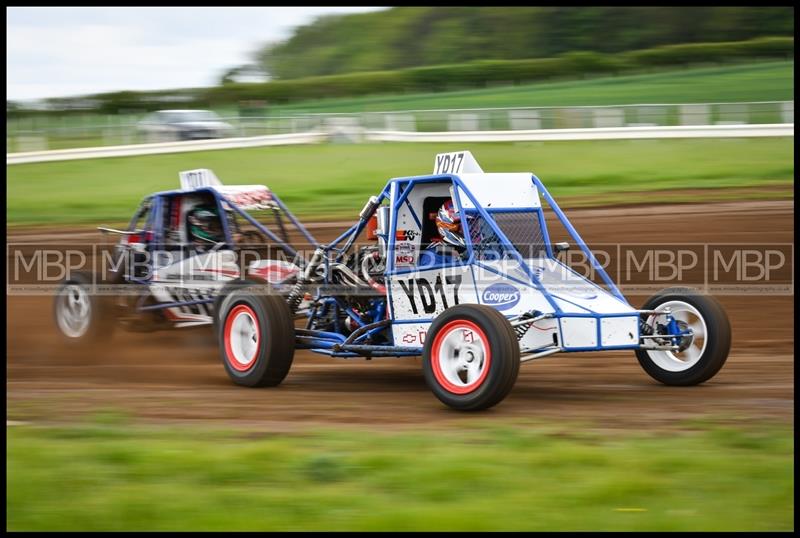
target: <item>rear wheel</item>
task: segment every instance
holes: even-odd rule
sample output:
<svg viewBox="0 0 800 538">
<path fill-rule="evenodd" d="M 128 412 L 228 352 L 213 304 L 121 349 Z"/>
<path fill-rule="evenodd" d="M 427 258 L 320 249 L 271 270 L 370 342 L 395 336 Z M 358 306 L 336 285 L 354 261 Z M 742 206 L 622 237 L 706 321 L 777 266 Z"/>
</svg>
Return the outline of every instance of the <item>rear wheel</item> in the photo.
<svg viewBox="0 0 800 538">
<path fill-rule="evenodd" d="M 219 344 L 221 356 L 226 371 L 234 383 L 245 386 L 274 386 L 280 384 L 288 373 L 293 360 L 294 348 L 294 326 L 288 306 L 280 296 L 266 294 L 264 289 L 257 286 L 233 289 L 222 303 L 218 318 Z"/>
<path fill-rule="evenodd" d="M 668 288 L 651 297 L 644 305 L 643 309 L 661 311 L 669 310 L 676 323 L 676 327 L 684 336 L 674 339 L 654 339 L 657 343 L 678 345 L 678 350 L 636 350 L 636 356 L 641 366 L 651 377 L 664 384 L 682 386 L 699 384 L 711 378 L 722 368 L 728 356 L 731 344 L 731 330 L 730 323 L 721 305 L 711 297 L 691 288 Z M 669 334 L 666 314 L 642 315 L 646 330 L 654 335 Z"/>
<path fill-rule="evenodd" d="M 69 278 L 58 287 L 54 299 L 54 320 L 65 345 L 75 348 L 82 347 L 94 343 L 105 342 L 111 338 L 114 328 L 113 306 L 109 298 L 100 296 L 93 292 L 92 274 L 84 272 L 73 272 Z"/>
<path fill-rule="evenodd" d="M 458 305 L 445 311 L 434 320 L 427 335 L 423 355 L 423 371 L 427 383 L 437 398 L 450 407 L 460 410 L 481 410 L 494 406 L 505 398 L 515 383 L 520 365 L 519 345 L 514 330 L 506 318 L 496 310 L 486 305 Z"/>
</svg>

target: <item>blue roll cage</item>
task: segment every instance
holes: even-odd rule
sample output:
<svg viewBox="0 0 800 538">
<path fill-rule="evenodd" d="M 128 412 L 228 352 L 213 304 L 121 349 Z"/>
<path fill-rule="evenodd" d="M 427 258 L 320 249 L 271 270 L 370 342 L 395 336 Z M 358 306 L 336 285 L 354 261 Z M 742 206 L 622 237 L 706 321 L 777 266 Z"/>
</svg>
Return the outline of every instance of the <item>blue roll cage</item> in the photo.
<svg viewBox="0 0 800 538">
<path fill-rule="evenodd" d="M 519 282 L 525 285 L 531 285 L 543 294 L 556 313 L 553 317 L 585 317 L 598 319 L 602 317 L 631 316 L 631 313 L 619 314 L 573 313 L 565 314 L 500 228 L 491 216 L 494 211 L 508 212 L 508 209 L 486 210 L 476 199 L 458 176 L 450 174 L 399 177 L 391 179 L 377 197 L 379 203 L 388 199 L 391 205 L 390 230 L 382 236 L 387 245 L 387 263 L 384 275 L 387 280 L 394 276 L 416 272 L 418 268 L 396 269 L 394 256 L 397 227 L 397 212 L 406 203 L 414 220 L 421 226 L 421 221 L 408 202 L 408 197 L 415 185 L 425 183 L 448 182 L 457 187 L 454 191 L 454 202 L 459 212 L 464 211 L 460 193 L 467 196 L 475 207 L 467 212 L 480 215 L 496 235 L 500 245 L 515 258 L 526 272 L 531 282 Z M 299 348 L 309 348 L 316 352 L 342 357 L 368 356 L 416 356 L 420 354 L 422 347 L 395 346 L 390 335 L 386 344 L 369 345 L 361 343 L 396 323 L 424 323 L 432 320 L 417 319 L 409 321 L 382 319 L 386 312 L 392 312 L 391 295 L 381 300 L 382 308 L 372 310 L 372 321 L 367 323 L 338 298 L 323 298 L 325 302 L 339 309 L 356 322 L 358 329 L 346 337 L 342 334 L 307 329 L 299 330 L 297 341 Z M 532 174 L 531 179 L 541 196 L 545 199 L 569 234 L 581 249 L 593 268 L 609 288 L 611 294 L 626 306 L 630 305 L 537 176 Z M 360 220 L 322 249 L 327 254 L 334 253 L 336 262 L 344 255 L 365 227 L 366 221 Z M 523 208 L 517 211 L 535 212 L 543 234 L 547 256 L 554 259 L 542 208 Z M 465 260 L 449 264 L 449 267 L 460 265 L 478 265 L 485 269 L 500 273 L 476 260 L 472 244 L 467 242 L 467 256 Z M 585 351 L 616 348 L 608 347 L 573 348 L 568 351 Z M 470 237 L 468 219 L 462 219 L 464 237 Z M 638 345 L 615 347 L 620 349 L 637 348 Z M 310 315 L 308 326 L 316 319 Z M 515 280 L 506 274 L 502 276 Z M 598 322 L 598 341 L 600 326 Z"/>
<path fill-rule="evenodd" d="M 432 320 L 395 321 L 389 316 L 392 311 L 391 294 L 370 299 L 369 321 L 364 321 L 361 316 L 339 297 L 323 295 L 318 289 L 315 299 L 315 307 L 309 311 L 306 328 L 296 330 L 296 347 L 338 357 L 381 357 L 418 356 L 423 348 L 394 345 L 390 330 L 385 343 L 369 344 L 372 337 L 391 328 L 394 323 L 424 323 Z M 508 275 L 502 276 L 526 285 L 531 285 L 542 293 L 555 312 L 552 317 L 581 317 L 598 319 L 602 317 L 631 316 L 631 313 L 620 314 L 574 313 L 565 314 L 492 217 L 492 212 L 513 210 L 499 208 L 487 210 L 477 201 L 458 175 L 440 174 L 392 178 L 377 196 L 378 204 L 388 200 L 391 206 L 389 231 L 382 236 L 387 246 L 386 281 L 395 276 L 416 272 L 418 268 L 396 269 L 394 256 L 397 226 L 397 212 L 406 203 L 418 226 L 422 223 L 407 200 L 415 185 L 449 181 L 454 187 L 454 202 L 459 212 L 465 211 L 461 200 L 462 192 L 474 206 L 466 211 L 481 216 L 496 236 L 504 250 L 511 254 L 528 276 L 529 282 L 520 281 Z M 307 263 L 290 244 L 213 188 L 204 187 L 189 191 L 178 190 L 156 193 L 146 198 L 143 203 L 152 200 L 146 228 L 154 231 L 154 244 L 163 244 L 163 215 L 166 197 L 206 192 L 214 197 L 221 214 L 227 206 L 255 227 L 286 253 L 295 257 L 301 267 Z M 323 262 L 327 267 L 331 260 L 339 262 L 367 225 L 367 219 L 361 219 L 327 245 L 320 245 L 273 192 L 273 198 L 280 211 L 311 244 L 324 252 Z M 531 181 L 608 288 L 609 292 L 626 306 L 630 305 L 538 177 L 531 173 Z M 544 217 L 543 207 L 523 208 L 516 211 L 535 212 L 544 239 L 546 256 L 555 261 Z M 446 266 L 476 265 L 499 274 L 503 274 L 477 260 L 471 242 L 466 242 L 467 256 L 465 260 L 452 263 Z M 311 329 L 315 321 L 328 314 L 329 309 L 334 309 L 335 332 Z M 141 310 L 146 310 L 212 302 L 213 299 L 141 306 Z M 357 326 L 348 336 L 339 322 L 340 312 L 349 317 Z M 639 348 L 640 344 L 612 347 L 572 348 L 564 351 L 583 351 Z M 233 245 L 228 219 L 222 218 L 222 222 L 226 245 Z M 470 237 L 468 219 L 461 219 L 465 237 Z M 129 223 L 129 231 L 133 230 L 140 212 Z M 150 284 L 149 280 L 129 279 L 133 283 Z M 598 320 L 597 327 L 599 340 L 600 324 Z M 152 242 L 147 248 L 155 248 Z"/>
</svg>

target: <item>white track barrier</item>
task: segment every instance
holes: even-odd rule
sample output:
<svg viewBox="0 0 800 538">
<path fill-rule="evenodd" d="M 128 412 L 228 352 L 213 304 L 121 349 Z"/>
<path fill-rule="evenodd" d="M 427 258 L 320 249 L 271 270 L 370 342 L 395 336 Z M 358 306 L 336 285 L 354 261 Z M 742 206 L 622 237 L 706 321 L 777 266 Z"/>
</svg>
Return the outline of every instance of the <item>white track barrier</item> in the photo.
<svg viewBox="0 0 800 538">
<path fill-rule="evenodd" d="M 383 131 L 369 131 L 365 133 L 366 138 L 373 141 L 396 142 L 490 142 L 535 141 L 597 140 L 618 139 L 706 138 L 749 137 L 781 137 L 794 136 L 794 123 L 780 124 L 673 126 L 620 127 L 608 128 L 515 130 L 508 131 L 421 132 Z"/>
<path fill-rule="evenodd" d="M 328 134 L 321 132 L 306 132 L 263 136 L 175 142 L 127 145 L 60 150 L 17 153 L 7 154 L 7 165 L 14 164 L 81 159 L 145 155 L 184 152 L 280 145 L 319 143 L 327 139 Z"/>
<path fill-rule="evenodd" d="M 635 139 L 755 137 L 783 137 L 794 136 L 794 123 L 781 124 L 673 126 L 617 127 L 611 128 L 551 129 L 501 131 L 421 132 L 387 131 L 372 130 L 363 132 L 364 138 L 371 141 L 394 142 L 489 142 Z M 71 149 L 7 154 L 7 165 L 38 162 L 157 154 L 280 145 L 320 143 L 328 139 L 331 134 L 324 132 L 300 133 L 208 140 Z"/>
</svg>

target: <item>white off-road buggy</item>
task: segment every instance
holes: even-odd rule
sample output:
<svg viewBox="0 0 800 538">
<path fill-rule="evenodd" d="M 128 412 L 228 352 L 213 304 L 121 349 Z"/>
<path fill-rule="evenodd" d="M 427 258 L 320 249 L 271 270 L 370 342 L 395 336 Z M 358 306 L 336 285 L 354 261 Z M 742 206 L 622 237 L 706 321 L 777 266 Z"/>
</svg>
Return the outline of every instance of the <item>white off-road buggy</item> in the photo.
<svg viewBox="0 0 800 538">
<path fill-rule="evenodd" d="M 469 151 L 436 155 L 433 175 L 394 178 L 362 208 L 358 221 L 329 245 L 315 244 L 310 255 L 297 257 L 292 261 L 298 269 L 282 287 L 240 277 L 219 292 L 215 314 L 222 362 L 234 383 L 247 386 L 278 385 L 288 374 L 296 348 L 342 358 L 422 356 L 425 380 L 436 396 L 448 406 L 463 410 L 485 409 L 498 403 L 512 390 L 521 363 L 561 353 L 632 350 L 648 375 L 668 385 L 694 385 L 712 378 L 726 362 L 731 342 L 730 324 L 721 306 L 711 297 L 689 288 L 669 288 L 654 295 L 639 310 L 630 305 L 537 177 L 531 173 L 484 173 Z M 437 228 L 431 216 L 449 199 L 457 210 L 466 246 L 447 260 L 431 255 L 431 246 L 437 242 Z M 543 212 L 542 199 L 550 206 L 603 285 L 584 277 L 557 258 L 570 243 L 551 244 Z M 356 242 L 363 235 L 374 244 L 360 245 Z M 305 319 L 304 327 L 295 327 L 298 319 Z"/>
</svg>

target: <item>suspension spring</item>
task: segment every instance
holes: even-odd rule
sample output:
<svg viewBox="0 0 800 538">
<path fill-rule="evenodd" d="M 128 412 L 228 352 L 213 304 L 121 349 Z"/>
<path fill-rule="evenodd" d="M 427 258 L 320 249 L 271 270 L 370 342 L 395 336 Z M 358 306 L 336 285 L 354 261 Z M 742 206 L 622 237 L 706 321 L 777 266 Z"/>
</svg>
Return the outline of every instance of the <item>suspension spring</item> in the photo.
<svg viewBox="0 0 800 538">
<path fill-rule="evenodd" d="M 305 285 L 304 279 L 300 278 L 294 286 L 289 294 L 287 298 L 287 302 L 293 315 L 295 314 L 303 298 Z"/>
<path fill-rule="evenodd" d="M 293 315 L 295 314 L 304 296 L 305 284 L 310 281 L 319 264 L 322 260 L 325 254 L 324 250 L 319 246 L 315 251 L 311 259 L 305 267 L 303 274 L 299 275 L 296 283 L 287 297 L 287 302 Z"/>
</svg>

